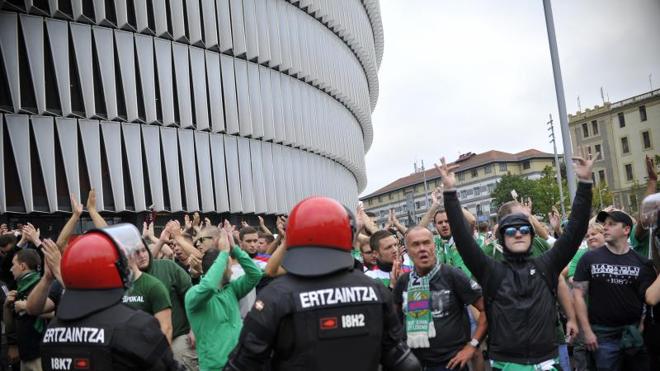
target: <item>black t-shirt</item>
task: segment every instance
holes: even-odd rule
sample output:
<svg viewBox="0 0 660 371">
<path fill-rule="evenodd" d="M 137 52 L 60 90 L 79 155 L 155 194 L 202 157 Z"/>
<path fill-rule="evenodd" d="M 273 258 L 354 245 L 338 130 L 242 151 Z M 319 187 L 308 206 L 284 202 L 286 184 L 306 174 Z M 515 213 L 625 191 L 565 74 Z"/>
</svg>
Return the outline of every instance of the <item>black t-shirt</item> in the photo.
<svg viewBox="0 0 660 371">
<path fill-rule="evenodd" d="M 482 294 L 480 286 L 474 281 L 468 278 L 460 269 L 443 264 L 438 272 L 429 283 L 431 294 L 431 305 L 434 324 L 436 331 L 436 336 L 429 339 L 430 348 L 421 348 L 413 349 L 414 354 L 424 363 L 438 364 L 448 361 L 470 341 L 471 337 L 469 319 L 466 306 L 474 303 Z M 405 329 L 405 308 L 407 304 L 407 291 L 410 272 L 400 277 L 393 292 L 394 302 Z"/>
<path fill-rule="evenodd" d="M 646 289 L 650 286 L 655 278 L 655 273 L 649 261 L 635 253 L 631 248 L 626 254 L 620 255 L 613 254 L 606 246 L 586 252 L 578 263 L 574 278 L 574 282 L 589 281 L 588 296 L 589 303 L 588 312 L 590 323 L 605 326 L 621 326 L 634 324 L 640 322 Z"/>
<path fill-rule="evenodd" d="M 59 304 L 62 294 L 63 291 L 63 287 L 59 281 L 55 280 L 54 280 L 51 285 L 49 289 L 48 296 L 48 298 L 52 300 L 55 305 L 56 309 Z"/>
</svg>

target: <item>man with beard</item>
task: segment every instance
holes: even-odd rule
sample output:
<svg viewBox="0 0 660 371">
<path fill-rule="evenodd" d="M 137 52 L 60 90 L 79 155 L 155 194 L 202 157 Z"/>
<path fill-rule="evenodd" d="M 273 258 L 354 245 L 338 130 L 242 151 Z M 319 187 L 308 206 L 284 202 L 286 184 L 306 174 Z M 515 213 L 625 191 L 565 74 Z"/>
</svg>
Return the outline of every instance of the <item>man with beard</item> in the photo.
<svg viewBox="0 0 660 371">
<path fill-rule="evenodd" d="M 387 230 L 379 230 L 372 234 L 369 241 L 369 245 L 376 255 L 376 266 L 372 269 L 365 272 L 366 275 L 381 282 L 390 289 L 394 288 L 397 279 L 400 274 L 400 262 L 398 258 L 399 243 L 398 239 Z"/>
</svg>

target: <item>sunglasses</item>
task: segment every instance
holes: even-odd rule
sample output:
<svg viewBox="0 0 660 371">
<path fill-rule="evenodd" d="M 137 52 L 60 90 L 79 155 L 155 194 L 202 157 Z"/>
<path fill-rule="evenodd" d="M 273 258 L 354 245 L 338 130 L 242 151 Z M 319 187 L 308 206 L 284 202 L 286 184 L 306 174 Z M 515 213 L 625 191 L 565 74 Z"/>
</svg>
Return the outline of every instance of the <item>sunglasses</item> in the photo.
<svg viewBox="0 0 660 371">
<path fill-rule="evenodd" d="M 527 235 L 531 233 L 531 226 L 525 225 L 521 226 L 513 227 L 507 227 L 504 231 L 504 235 L 511 237 L 515 236 L 517 231 L 518 232 L 519 232 L 523 235 Z"/>
</svg>

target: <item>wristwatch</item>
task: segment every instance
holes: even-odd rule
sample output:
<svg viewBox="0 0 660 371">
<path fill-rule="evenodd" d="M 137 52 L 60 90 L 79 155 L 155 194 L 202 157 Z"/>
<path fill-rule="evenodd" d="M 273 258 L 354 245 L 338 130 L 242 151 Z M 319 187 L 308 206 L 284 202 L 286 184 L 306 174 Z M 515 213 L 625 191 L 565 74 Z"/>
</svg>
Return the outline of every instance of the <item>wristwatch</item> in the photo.
<svg viewBox="0 0 660 371">
<path fill-rule="evenodd" d="M 479 348 L 478 347 L 480 343 L 479 340 L 478 340 L 474 338 L 473 339 L 472 338 L 468 344 L 475 348 Z"/>
</svg>

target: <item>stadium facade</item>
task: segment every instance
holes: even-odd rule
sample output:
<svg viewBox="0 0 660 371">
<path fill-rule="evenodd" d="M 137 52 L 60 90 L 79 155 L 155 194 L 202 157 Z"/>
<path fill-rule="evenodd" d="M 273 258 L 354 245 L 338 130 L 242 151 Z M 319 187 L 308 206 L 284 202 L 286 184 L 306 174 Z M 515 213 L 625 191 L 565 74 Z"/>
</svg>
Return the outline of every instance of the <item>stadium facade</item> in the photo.
<svg viewBox="0 0 660 371">
<path fill-rule="evenodd" d="M 348 205 L 354 204 L 366 184 L 364 156 L 372 141 L 371 115 L 378 96 L 377 71 L 383 54 L 383 36 L 378 0 L 200 0 L 150 0 L 144 1 L 62 0 L 58 1 L 1 1 L 0 22 L 0 213 L 54 213 L 70 210 L 70 192 L 84 200 L 91 187 L 97 190 L 98 211 L 138 213 L 153 207 L 156 211 L 246 214 L 284 214 L 302 197 L 319 194 L 333 197 Z"/>
</svg>

